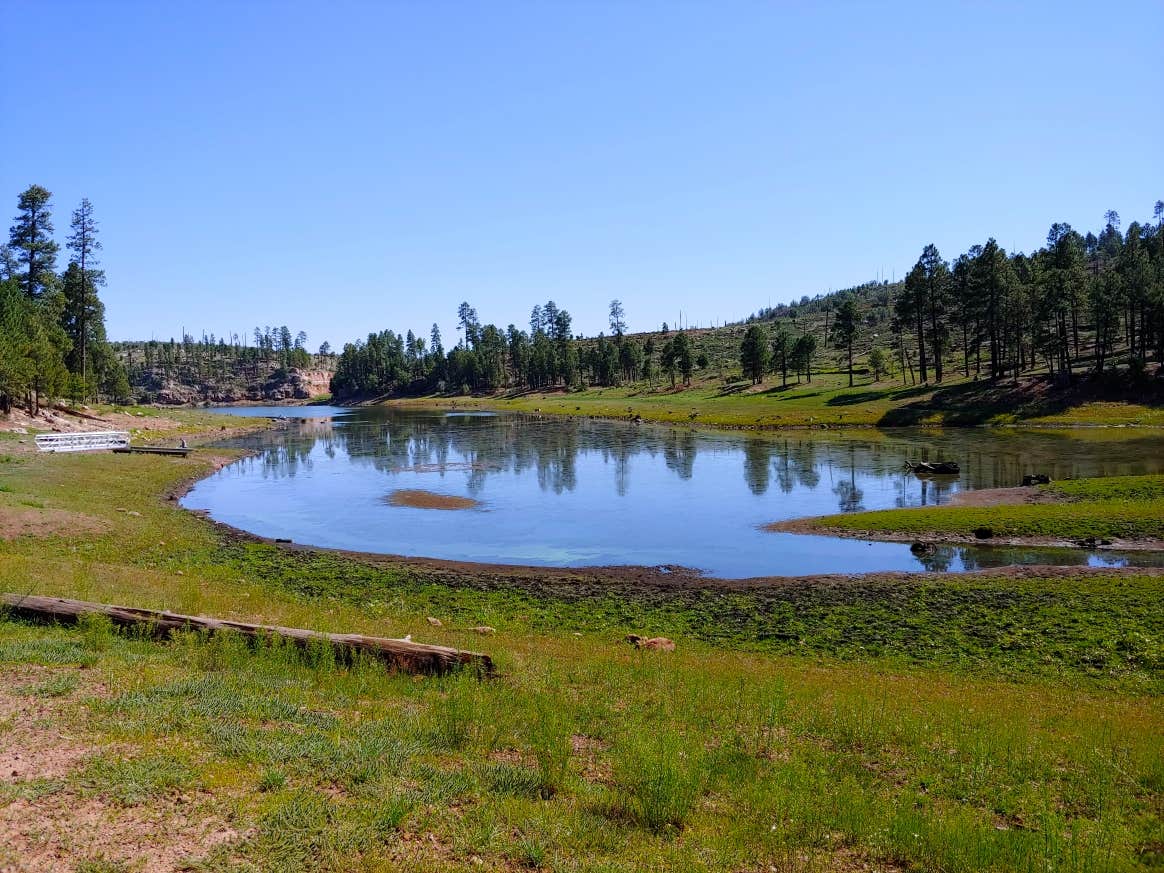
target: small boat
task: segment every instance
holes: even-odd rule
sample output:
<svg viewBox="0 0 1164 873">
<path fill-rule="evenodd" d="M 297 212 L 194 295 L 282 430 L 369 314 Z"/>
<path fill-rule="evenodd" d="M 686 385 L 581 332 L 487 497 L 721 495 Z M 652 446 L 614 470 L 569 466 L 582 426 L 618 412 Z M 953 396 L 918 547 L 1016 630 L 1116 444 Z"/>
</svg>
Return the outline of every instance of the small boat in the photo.
<svg viewBox="0 0 1164 873">
<path fill-rule="evenodd" d="M 960 467 L 958 463 L 950 461 L 930 462 L 916 462 L 906 461 L 906 468 L 910 471 L 919 476 L 928 475 L 958 475 L 960 472 Z"/>
</svg>

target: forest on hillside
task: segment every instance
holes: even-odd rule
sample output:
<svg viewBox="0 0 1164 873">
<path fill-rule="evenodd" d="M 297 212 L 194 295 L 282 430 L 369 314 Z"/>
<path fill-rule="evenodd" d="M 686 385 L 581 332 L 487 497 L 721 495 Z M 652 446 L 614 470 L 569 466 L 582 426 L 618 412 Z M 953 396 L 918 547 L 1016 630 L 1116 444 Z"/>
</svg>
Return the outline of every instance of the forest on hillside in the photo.
<svg viewBox="0 0 1164 873">
<path fill-rule="evenodd" d="M 759 383 L 769 373 L 809 379 L 822 360 L 848 372 L 850 385 L 858 366 L 875 380 L 895 372 L 910 383 L 942 382 L 951 372 L 995 380 L 1044 373 L 1068 383 L 1078 374 L 1123 368 L 1135 376 L 1164 359 L 1164 202 L 1156 201 L 1152 220 L 1123 225 L 1118 214 L 1109 210 L 1099 231 L 1082 234 L 1063 222 L 1051 225 L 1044 246 L 1031 253 L 1007 253 L 992 237 L 948 261 L 929 244 L 901 283 L 876 282 L 756 312 L 742 324 L 699 330 L 670 330 L 628 335 L 624 307 L 617 299 L 610 303 L 608 332 L 593 338 L 573 337 L 569 312 L 552 301 L 533 307 L 528 326 L 482 324 L 475 308 L 466 302 L 458 310 L 458 341 L 446 351 L 435 323 L 427 337 L 385 330 L 344 346 L 338 358 L 331 388 L 336 399 L 428 392 L 490 392 L 505 389 L 567 389 L 637 383 L 689 384 L 698 370 L 726 379 L 748 378 Z"/>
</svg>

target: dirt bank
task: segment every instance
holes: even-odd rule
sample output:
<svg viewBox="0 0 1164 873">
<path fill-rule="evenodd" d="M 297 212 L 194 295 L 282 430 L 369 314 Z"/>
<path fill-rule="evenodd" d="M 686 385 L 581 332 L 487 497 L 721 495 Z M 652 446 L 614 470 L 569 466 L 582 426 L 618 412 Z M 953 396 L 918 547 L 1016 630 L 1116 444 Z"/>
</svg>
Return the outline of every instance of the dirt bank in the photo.
<svg viewBox="0 0 1164 873">
<path fill-rule="evenodd" d="M 0 431 L 19 433 L 28 433 L 34 430 L 65 433 L 103 431 L 126 431 L 147 427 L 152 430 L 169 430 L 181 427 L 180 423 L 171 419 L 124 412 L 111 412 L 99 415 L 95 414 L 86 406 L 73 411 L 65 406 L 43 407 L 35 417 L 21 409 L 15 408 L 6 416 L 0 416 Z"/>
</svg>

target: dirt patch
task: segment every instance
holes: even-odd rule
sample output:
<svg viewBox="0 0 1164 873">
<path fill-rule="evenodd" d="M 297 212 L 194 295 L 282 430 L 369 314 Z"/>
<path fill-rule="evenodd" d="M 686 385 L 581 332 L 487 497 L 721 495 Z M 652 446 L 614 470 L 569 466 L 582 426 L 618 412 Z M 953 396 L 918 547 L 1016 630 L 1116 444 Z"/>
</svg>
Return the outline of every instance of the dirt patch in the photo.
<svg viewBox="0 0 1164 873">
<path fill-rule="evenodd" d="M 220 818 L 200 815 L 193 802 L 181 799 L 166 803 L 153 802 L 146 806 L 127 808 L 114 806 L 97 799 L 82 799 L 70 792 L 59 792 L 33 800 L 19 799 L 0 809 L 0 873 L 49 870 L 75 870 L 83 861 L 118 861 L 145 873 L 159 873 L 187 869 L 190 860 L 204 856 L 218 846 L 237 840 L 241 835 Z"/>
<path fill-rule="evenodd" d="M 966 506 L 985 507 L 1003 505 L 1028 505 L 1066 502 L 1062 495 L 1044 488 L 1036 487 L 1004 487 L 961 491 L 952 496 L 949 502 L 949 506 Z"/>
<path fill-rule="evenodd" d="M 392 492 L 384 498 L 384 502 L 392 506 L 442 510 L 465 510 L 480 507 L 480 502 L 470 498 L 446 495 L 419 489 L 399 489 Z"/>
<path fill-rule="evenodd" d="M 39 688 L 47 688 L 51 680 L 66 680 L 76 678 L 80 671 L 76 668 L 50 668 L 32 665 L 23 665 L 0 671 L 0 724 L 3 732 L 0 744 L 0 783 L 59 778 L 72 771 L 95 750 L 64 728 L 60 715 L 77 691 L 64 683 L 48 697 L 37 692 Z"/>
<path fill-rule="evenodd" d="M 83 797 L 60 782 L 82 768 L 91 756 L 109 751 L 113 746 L 95 743 L 73 724 L 75 701 L 80 697 L 104 696 L 107 691 L 89 670 L 23 665 L 0 669 L 0 785 L 13 795 L 7 803 L 0 794 L 0 873 L 75 869 L 81 862 L 99 860 L 126 862 L 132 869 L 157 873 L 185 869 L 185 859 L 201 857 L 219 845 L 237 839 L 240 835 L 219 817 L 201 813 L 189 799 L 179 798 L 126 809 L 100 799 Z M 76 680 L 76 685 L 58 684 L 62 680 Z"/>
<path fill-rule="evenodd" d="M 73 535 L 98 532 L 106 527 L 106 523 L 95 517 L 75 512 L 57 509 L 7 505 L 0 504 L 0 540 L 9 540 L 24 536 L 36 536 L 40 537 L 61 534 Z"/>
</svg>

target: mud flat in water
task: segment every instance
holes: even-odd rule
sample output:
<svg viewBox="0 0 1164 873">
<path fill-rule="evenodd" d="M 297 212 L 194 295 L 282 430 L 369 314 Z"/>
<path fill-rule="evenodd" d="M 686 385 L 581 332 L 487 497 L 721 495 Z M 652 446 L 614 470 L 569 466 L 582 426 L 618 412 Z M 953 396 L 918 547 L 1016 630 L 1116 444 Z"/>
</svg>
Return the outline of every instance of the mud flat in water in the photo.
<svg viewBox="0 0 1164 873">
<path fill-rule="evenodd" d="M 475 508 L 480 505 L 479 501 L 465 497 L 446 495 L 419 489 L 399 489 L 392 492 L 383 499 L 385 503 L 394 506 L 442 510 L 465 510 Z"/>
</svg>

